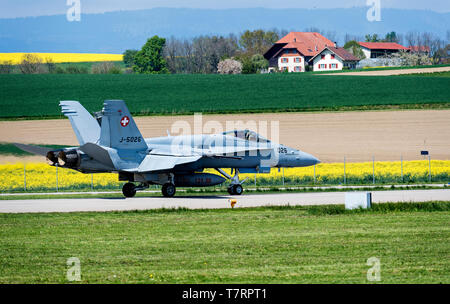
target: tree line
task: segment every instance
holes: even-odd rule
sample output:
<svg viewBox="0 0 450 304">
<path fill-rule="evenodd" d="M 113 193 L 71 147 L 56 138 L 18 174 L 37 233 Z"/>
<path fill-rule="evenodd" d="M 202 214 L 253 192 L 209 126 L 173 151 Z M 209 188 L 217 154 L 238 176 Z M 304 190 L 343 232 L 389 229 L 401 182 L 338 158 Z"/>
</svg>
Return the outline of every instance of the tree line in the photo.
<svg viewBox="0 0 450 304">
<path fill-rule="evenodd" d="M 268 61 L 262 56 L 273 44 L 288 33 L 288 31 L 275 29 L 266 31 L 261 29 L 253 31 L 247 30 L 238 37 L 232 33 L 227 36 L 200 36 L 189 39 L 182 39 L 171 37 L 167 39 L 156 36 L 149 39 L 141 50 L 125 50 L 124 55 L 124 62 L 127 67 L 137 73 L 184 73 L 188 74 L 195 73 L 258 73 L 268 67 Z M 369 34 L 363 37 L 347 34 L 343 37 L 345 43 L 343 47 L 360 59 L 365 59 L 364 55 L 358 43 L 359 41 L 376 42 L 395 42 L 409 46 L 417 45 L 429 47 L 434 63 L 438 63 L 440 59 L 447 56 L 448 44 L 431 33 L 412 32 L 402 35 L 393 31 L 386 34 L 384 38 L 380 37 L 376 34 Z M 335 32 L 325 32 L 317 28 L 311 28 L 304 30 L 310 32 L 318 32 L 333 41 L 337 41 Z"/>
<path fill-rule="evenodd" d="M 266 31 L 261 29 L 252 31 L 247 30 L 239 36 L 232 34 L 225 36 L 200 36 L 189 39 L 181 39 L 173 37 L 167 39 L 156 36 L 149 39 L 141 50 L 126 50 L 124 53 L 124 61 L 125 65 L 133 69 L 134 72 L 155 73 L 217 73 L 218 63 L 227 59 L 232 59 L 241 63 L 242 67 L 241 73 L 256 73 L 263 69 L 267 68 L 268 62 L 262 55 L 277 41 L 288 33 L 288 31 L 270 30 Z M 160 65 L 164 62 L 164 68 Z M 141 65 L 146 62 L 146 66 Z"/>
</svg>

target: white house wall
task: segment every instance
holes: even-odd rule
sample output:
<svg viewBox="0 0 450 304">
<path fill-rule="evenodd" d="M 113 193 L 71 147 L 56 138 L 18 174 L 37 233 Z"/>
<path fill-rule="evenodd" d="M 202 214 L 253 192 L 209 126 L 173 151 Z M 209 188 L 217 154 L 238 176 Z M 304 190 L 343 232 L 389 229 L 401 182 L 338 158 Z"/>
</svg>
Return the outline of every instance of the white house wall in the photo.
<svg viewBox="0 0 450 304">
<path fill-rule="evenodd" d="M 304 72 L 305 68 L 304 57 L 299 55 L 289 54 L 289 56 L 286 55 L 288 54 L 284 54 L 278 58 L 278 67 L 280 71 L 283 71 L 283 68 L 287 67 L 289 72 L 299 72 L 295 70 L 295 67 L 300 67 L 300 72 Z M 295 58 L 300 58 L 300 62 L 295 62 Z M 287 63 L 283 62 L 283 58 L 286 58 L 288 62 Z"/>
<path fill-rule="evenodd" d="M 371 53 L 370 49 L 364 48 L 366 47 L 361 47 L 362 50 L 366 58 L 369 58 L 367 59 L 371 58 Z"/>
<path fill-rule="evenodd" d="M 341 58 L 338 56 L 336 54 L 334 59 L 331 59 L 331 55 L 334 54 L 327 49 L 320 54 L 316 56 L 313 60 L 313 71 L 325 71 L 342 70 L 343 66 L 343 62 Z M 338 65 L 334 68 L 330 68 L 330 64 L 335 64 Z M 319 68 L 320 63 L 321 64 L 325 64 L 325 68 Z M 324 59 L 321 59 L 322 55 L 326 55 Z"/>
</svg>

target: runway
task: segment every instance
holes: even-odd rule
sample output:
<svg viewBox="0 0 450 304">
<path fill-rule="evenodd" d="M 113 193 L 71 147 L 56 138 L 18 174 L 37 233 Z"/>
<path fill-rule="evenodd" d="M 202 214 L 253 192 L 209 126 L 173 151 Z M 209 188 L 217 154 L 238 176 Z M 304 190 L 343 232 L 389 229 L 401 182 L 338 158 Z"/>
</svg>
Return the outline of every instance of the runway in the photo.
<svg viewBox="0 0 450 304">
<path fill-rule="evenodd" d="M 344 204 L 345 192 L 316 192 L 310 193 L 247 194 L 240 196 L 177 196 L 172 198 L 156 197 L 118 198 L 61 199 L 8 200 L 0 200 L 0 213 L 73 212 L 104 211 L 143 210 L 149 209 L 174 208 L 207 209 L 230 208 L 230 204 L 229 199 L 233 198 L 237 200 L 236 208 L 264 206 L 303 205 L 313 205 Z M 381 191 L 372 191 L 372 200 L 374 203 L 397 202 L 450 201 L 450 189 L 433 189 L 431 190 L 403 190 Z"/>
</svg>

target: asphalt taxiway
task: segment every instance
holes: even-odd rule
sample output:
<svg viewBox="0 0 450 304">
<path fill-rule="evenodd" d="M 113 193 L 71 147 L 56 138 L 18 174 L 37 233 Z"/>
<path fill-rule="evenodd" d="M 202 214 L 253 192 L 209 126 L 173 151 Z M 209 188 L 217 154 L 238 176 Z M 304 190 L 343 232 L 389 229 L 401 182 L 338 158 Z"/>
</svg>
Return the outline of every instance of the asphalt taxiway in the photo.
<svg viewBox="0 0 450 304">
<path fill-rule="evenodd" d="M 47 212 L 114 211 L 170 208 L 210 209 L 223 208 L 230 208 L 230 199 L 236 199 L 235 208 L 265 206 L 302 205 L 315 205 L 344 204 L 345 192 L 315 192 L 307 193 L 300 193 L 245 194 L 241 196 L 219 196 L 215 195 L 205 196 L 183 196 L 183 194 L 170 198 L 158 197 L 112 198 L 88 198 L 62 199 L 0 200 L 0 213 L 24 213 Z M 406 190 L 372 191 L 372 199 L 373 203 L 397 202 L 450 201 L 450 189 L 432 189 L 428 190 Z"/>
</svg>

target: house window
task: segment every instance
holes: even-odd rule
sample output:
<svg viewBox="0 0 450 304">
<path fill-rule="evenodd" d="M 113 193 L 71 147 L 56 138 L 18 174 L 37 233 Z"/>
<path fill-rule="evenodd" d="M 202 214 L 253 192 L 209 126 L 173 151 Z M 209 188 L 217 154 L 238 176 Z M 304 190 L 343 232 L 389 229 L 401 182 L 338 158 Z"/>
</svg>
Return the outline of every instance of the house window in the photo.
<svg viewBox="0 0 450 304">
<path fill-rule="evenodd" d="M 282 71 L 288 71 L 288 67 L 284 67 L 283 66 Z"/>
<path fill-rule="evenodd" d="M 331 63 L 331 68 L 337 69 L 338 68 L 338 64 L 333 63 L 332 65 Z"/>
<path fill-rule="evenodd" d="M 335 54 L 331 54 L 331 59 L 335 59 Z"/>
<path fill-rule="evenodd" d="M 323 53 L 321 56 L 321 59 L 325 59 L 325 55 Z"/>
<path fill-rule="evenodd" d="M 281 58 L 281 62 L 284 63 L 288 63 L 288 58 Z"/>
<path fill-rule="evenodd" d="M 319 68 L 322 69 L 326 69 L 326 64 L 319 64 Z"/>
<path fill-rule="evenodd" d="M 301 62 L 301 58 L 300 57 L 296 57 L 295 59 L 294 57 L 294 62 L 296 63 L 300 63 Z"/>
<path fill-rule="evenodd" d="M 294 69 L 295 72 L 301 72 L 301 67 L 299 66 L 295 66 Z"/>
</svg>

